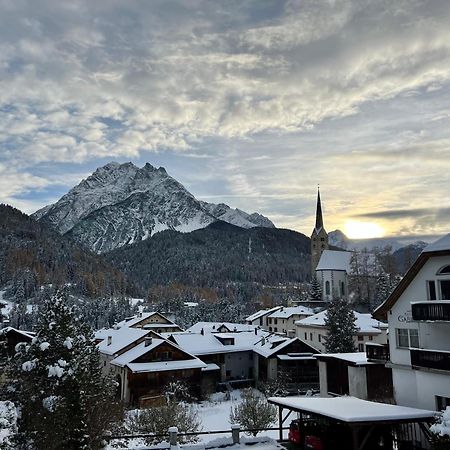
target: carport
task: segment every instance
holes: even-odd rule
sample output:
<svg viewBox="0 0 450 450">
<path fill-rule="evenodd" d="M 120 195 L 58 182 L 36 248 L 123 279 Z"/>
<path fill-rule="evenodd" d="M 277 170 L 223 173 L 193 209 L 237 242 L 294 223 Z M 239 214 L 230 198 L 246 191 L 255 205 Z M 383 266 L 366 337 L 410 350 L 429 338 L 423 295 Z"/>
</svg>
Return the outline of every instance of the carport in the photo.
<svg viewBox="0 0 450 450">
<path fill-rule="evenodd" d="M 280 440 L 282 437 L 282 428 L 292 412 L 296 412 L 301 423 L 313 420 L 319 421 L 324 432 L 323 436 L 330 436 L 336 440 L 344 430 L 348 439 L 353 450 L 366 450 L 376 448 L 382 448 L 386 450 L 394 448 L 394 444 L 427 441 L 430 435 L 429 426 L 435 417 L 436 412 L 363 400 L 353 397 L 332 397 L 328 398 L 312 397 L 272 397 L 267 400 L 278 407 Z M 409 448 L 428 448 L 418 446 Z"/>
</svg>

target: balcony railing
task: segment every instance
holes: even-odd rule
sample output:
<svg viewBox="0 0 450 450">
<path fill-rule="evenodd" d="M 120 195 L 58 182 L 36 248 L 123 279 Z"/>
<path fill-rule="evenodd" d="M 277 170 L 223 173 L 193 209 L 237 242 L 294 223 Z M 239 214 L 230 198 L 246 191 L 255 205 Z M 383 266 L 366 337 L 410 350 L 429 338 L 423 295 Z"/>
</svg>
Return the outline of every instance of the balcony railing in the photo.
<svg viewBox="0 0 450 450">
<path fill-rule="evenodd" d="M 412 314 L 413 320 L 418 321 L 450 321 L 450 301 L 427 301 L 425 302 L 416 302 L 411 304 L 412 310 Z"/>
<path fill-rule="evenodd" d="M 450 352 L 434 350 L 410 349 L 411 361 L 411 365 L 415 368 L 426 368 L 446 371 L 450 371 Z"/>
<path fill-rule="evenodd" d="M 369 361 L 389 361 L 390 357 L 389 349 L 389 345 L 387 344 L 366 343 L 366 356 Z"/>
</svg>

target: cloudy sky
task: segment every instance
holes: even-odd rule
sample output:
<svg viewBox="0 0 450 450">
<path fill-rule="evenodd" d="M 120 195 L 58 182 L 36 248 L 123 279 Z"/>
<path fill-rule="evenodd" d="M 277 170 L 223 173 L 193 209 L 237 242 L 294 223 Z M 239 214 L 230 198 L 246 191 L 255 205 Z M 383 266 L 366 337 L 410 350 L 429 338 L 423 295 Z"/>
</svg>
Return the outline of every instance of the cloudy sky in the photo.
<svg viewBox="0 0 450 450">
<path fill-rule="evenodd" d="M 386 235 L 419 236 L 450 232 L 450 9 L 447 1 L 400 0 L 329 0 L 204 0 L 0 0 L 0 199 L 29 213 L 55 200 L 99 166 L 112 160 L 162 166 L 199 198 L 265 214 L 279 226 L 311 233 L 317 183 L 321 185 L 326 229 L 345 228 L 349 221 L 381 227 Z"/>
</svg>

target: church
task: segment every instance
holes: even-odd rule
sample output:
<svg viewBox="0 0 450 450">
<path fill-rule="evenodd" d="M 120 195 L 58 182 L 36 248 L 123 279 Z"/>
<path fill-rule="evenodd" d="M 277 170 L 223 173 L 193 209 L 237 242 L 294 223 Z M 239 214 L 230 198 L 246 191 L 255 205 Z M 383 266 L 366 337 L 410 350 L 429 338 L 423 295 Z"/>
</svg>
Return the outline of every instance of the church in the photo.
<svg viewBox="0 0 450 450">
<path fill-rule="evenodd" d="M 348 277 L 350 273 L 352 252 L 346 251 L 338 251 L 329 249 L 328 235 L 324 227 L 321 200 L 320 195 L 320 191 L 318 188 L 317 198 L 315 226 L 311 235 L 311 275 L 316 278 L 320 284 L 322 292 L 322 301 L 329 302 L 338 297 L 344 298 L 348 298 Z"/>
</svg>

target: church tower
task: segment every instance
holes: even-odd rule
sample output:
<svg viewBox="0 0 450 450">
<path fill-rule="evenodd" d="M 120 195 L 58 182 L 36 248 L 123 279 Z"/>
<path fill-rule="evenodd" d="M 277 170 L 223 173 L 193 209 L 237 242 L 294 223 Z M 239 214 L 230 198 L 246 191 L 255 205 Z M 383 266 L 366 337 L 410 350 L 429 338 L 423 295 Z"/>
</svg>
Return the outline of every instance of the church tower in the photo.
<svg viewBox="0 0 450 450">
<path fill-rule="evenodd" d="M 328 235 L 324 228 L 323 223 L 322 208 L 321 206 L 320 191 L 318 187 L 317 199 L 316 214 L 316 219 L 315 226 L 312 232 L 311 239 L 311 273 L 313 277 L 316 268 L 318 264 L 323 251 L 324 250 L 329 248 L 328 239 Z"/>
</svg>

